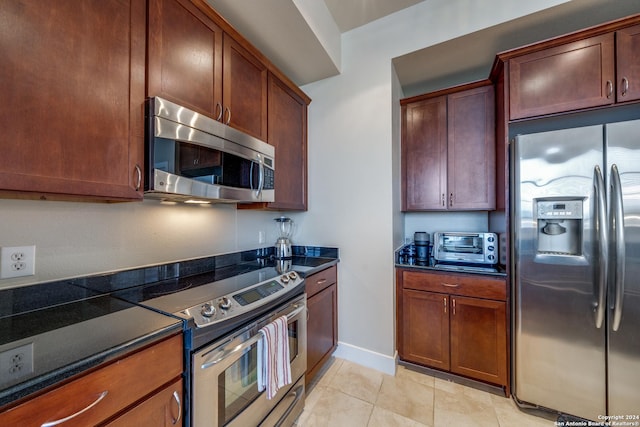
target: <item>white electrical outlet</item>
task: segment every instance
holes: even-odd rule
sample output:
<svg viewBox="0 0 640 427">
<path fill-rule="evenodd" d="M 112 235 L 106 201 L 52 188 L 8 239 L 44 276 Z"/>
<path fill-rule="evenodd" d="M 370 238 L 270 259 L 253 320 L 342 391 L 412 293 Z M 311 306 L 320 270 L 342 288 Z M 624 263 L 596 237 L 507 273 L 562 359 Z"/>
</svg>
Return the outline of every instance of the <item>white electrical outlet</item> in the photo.
<svg viewBox="0 0 640 427">
<path fill-rule="evenodd" d="M 35 274 L 35 246 L 22 246 L 18 247 L 4 247 L 0 248 L 0 279 L 10 278 L 33 275 Z"/>
<path fill-rule="evenodd" d="M 266 240 L 264 231 L 259 231 L 258 234 L 258 244 L 264 244 Z"/>
<path fill-rule="evenodd" d="M 0 385 L 11 383 L 13 383 L 17 380 L 29 376 L 34 372 L 33 353 L 34 349 L 33 342 L 4 352 L 0 353 Z"/>
</svg>

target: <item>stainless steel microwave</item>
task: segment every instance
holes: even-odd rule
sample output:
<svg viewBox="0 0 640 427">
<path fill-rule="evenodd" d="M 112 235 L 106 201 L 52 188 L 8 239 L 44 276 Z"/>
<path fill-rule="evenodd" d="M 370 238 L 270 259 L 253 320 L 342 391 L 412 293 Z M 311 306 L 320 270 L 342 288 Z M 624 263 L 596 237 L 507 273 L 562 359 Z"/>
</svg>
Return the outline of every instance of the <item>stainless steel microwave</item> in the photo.
<svg viewBox="0 0 640 427">
<path fill-rule="evenodd" d="M 188 202 L 273 202 L 275 198 L 274 180 L 275 168 L 275 148 L 263 141 L 239 131 L 211 118 L 161 98 L 155 97 L 147 100 L 146 107 L 145 164 L 146 176 L 144 189 L 146 198 Z"/>
<path fill-rule="evenodd" d="M 433 242 L 433 257 L 438 262 L 484 264 L 490 265 L 498 263 L 498 244 L 497 235 L 493 233 L 453 232 L 435 232 Z"/>
</svg>

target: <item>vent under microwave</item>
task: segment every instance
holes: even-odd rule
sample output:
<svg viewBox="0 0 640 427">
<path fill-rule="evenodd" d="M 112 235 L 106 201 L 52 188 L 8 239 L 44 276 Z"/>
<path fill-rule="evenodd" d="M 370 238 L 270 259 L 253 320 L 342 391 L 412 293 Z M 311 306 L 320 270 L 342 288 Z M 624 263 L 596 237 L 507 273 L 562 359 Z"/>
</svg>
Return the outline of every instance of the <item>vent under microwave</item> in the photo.
<svg viewBox="0 0 640 427">
<path fill-rule="evenodd" d="M 146 121 L 145 164 L 146 168 L 145 197 L 165 200 L 189 202 L 273 202 L 275 198 L 274 180 L 275 168 L 275 148 L 265 142 L 230 127 L 213 119 L 161 98 L 155 97 L 148 99 L 146 107 Z"/>
</svg>

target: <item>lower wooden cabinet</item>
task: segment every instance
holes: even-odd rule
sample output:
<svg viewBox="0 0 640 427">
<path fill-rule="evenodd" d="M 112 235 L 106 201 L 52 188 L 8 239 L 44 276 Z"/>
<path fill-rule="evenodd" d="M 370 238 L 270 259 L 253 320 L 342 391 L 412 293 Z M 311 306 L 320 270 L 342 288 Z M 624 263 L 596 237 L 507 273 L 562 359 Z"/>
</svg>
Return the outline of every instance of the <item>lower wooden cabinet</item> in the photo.
<svg viewBox="0 0 640 427">
<path fill-rule="evenodd" d="M 506 281 L 502 278 L 490 278 L 483 276 L 448 274 L 397 269 L 397 326 L 398 351 L 401 360 L 457 374 L 503 387 L 508 386 L 507 353 Z"/>
<path fill-rule="evenodd" d="M 0 426 L 39 426 L 44 424 L 64 421 L 64 425 L 85 426 L 101 424 L 113 420 L 110 425 L 127 426 L 133 425 L 142 426 L 181 425 L 184 409 L 178 401 L 182 402 L 183 344 L 182 333 L 168 338 L 90 372 L 62 385 L 0 413 Z M 177 397 L 172 394 L 176 391 Z"/>
<path fill-rule="evenodd" d="M 310 383 L 330 357 L 337 345 L 337 267 L 334 266 L 307 277 L 306 282 L 308 316 L 307 327 L 307 361 L 306 384 Z"/>
</svg>

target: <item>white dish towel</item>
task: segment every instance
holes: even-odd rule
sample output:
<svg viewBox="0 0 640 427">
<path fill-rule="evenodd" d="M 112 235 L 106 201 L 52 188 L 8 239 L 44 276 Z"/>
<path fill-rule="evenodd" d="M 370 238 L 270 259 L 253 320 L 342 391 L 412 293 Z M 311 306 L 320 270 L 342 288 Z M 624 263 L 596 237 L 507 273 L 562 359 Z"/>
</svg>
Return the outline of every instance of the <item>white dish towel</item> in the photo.
<svg viewBox="0 0 640 427">
<path fill-rule="evenodd" d="M 279 389 L 292 382 L 291 377 L 290 357 L 288 335 L 288 324 L 286 316 L 282 316 L 260 329 L 259 332 L 262 336 L 257 343 L 257 349 L 258 353 L 257 358 L 257 375 L 258 391 L 266 390 L 267 399 L 272 399 L 276 394 Z"/>
</svg>

